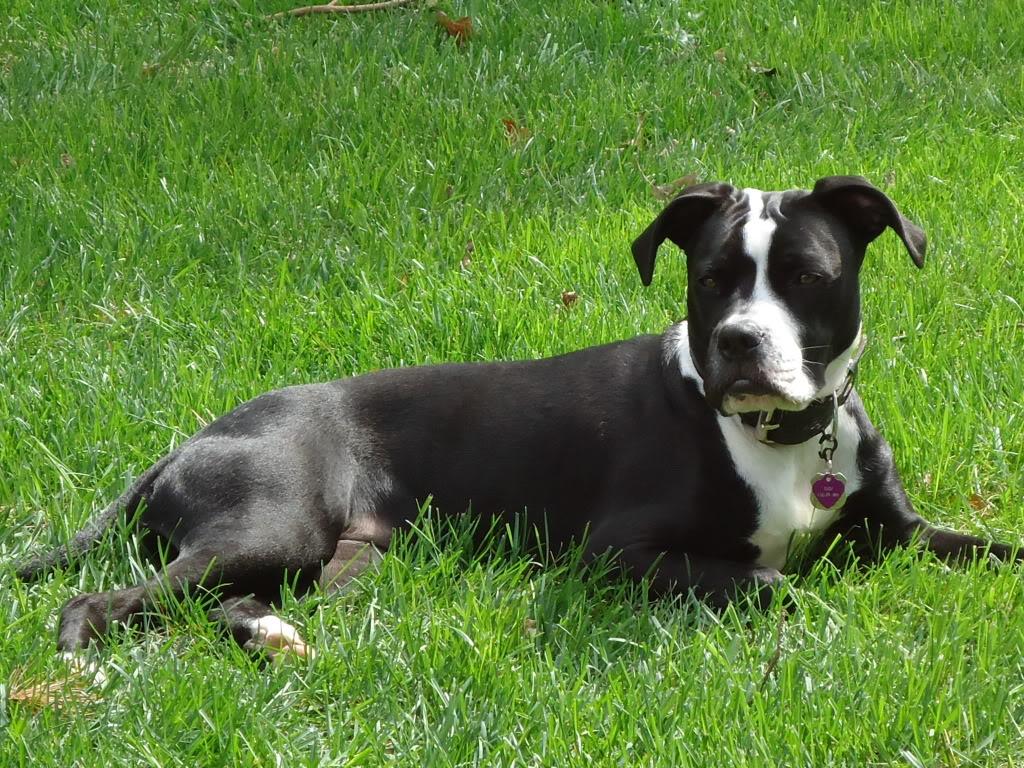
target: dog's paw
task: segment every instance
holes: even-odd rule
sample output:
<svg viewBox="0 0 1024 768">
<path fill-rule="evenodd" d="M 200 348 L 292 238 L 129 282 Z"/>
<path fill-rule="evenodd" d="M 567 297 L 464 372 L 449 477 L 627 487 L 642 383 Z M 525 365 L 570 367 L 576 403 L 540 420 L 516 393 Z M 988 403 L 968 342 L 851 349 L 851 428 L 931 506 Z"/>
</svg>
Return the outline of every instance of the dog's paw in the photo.
<svg viewBox="0 0 1024 768">
<path fill-rule="evenodd" d="M 771 605 L 776 593 L 784 590 L 785 580 L 784 575 L 776 569 L 768 567 L 754 569 L 749 579 L 742 587 L 745 592 L 749 594 L 751 599 L 760 610 L 767 610 Z"/>
<path fill-rule="evenodd" d="M 71 675 L 89 684 L 102 686 L 107 680 L 106 674 L 96 661 L 89 658 L 80 652 L 65 651 L 61 654 L 68 668 Z"/>
<path fill-rule="evenodd" d="M 782 573 L 776 569 L 768 567 L 758 567 L 733 575 L 731 579 L 716 585 L 715 589 L 699 591 L 694 591 L 704 602 L 716 610 L 724 610 L 730 606 L 739 603 L 752 606 L 759 610 L 767 610 L 771 605 L 777 592 L 781 592 L 786 589 L 786 580 Z"/>
<path fill-rule="evenodd" d="M 249 628 L 252 636 L 243 646 L 249 651 L 264 651 L 271 660 L 276 662 L 291 658 L 311 659 L 315 657 L 315 649 L 305 641 L 294 627 L 275 615 L 267 615 L 250 621 Z"/>
</svg>

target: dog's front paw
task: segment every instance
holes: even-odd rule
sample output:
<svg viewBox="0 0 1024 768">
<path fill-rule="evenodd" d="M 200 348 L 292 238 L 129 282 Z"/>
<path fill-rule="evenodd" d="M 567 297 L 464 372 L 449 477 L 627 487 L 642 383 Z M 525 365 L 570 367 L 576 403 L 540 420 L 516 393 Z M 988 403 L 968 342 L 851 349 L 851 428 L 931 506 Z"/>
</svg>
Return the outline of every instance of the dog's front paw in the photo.
<svg viewBox="0 0 1024 768">
<path fill-rule="evenodd" d="M 732 574 L 715 585 L 696 590 L 696 594 L 705 602 L 720 611 L 736 602 L 748 599 L 760 610 L 766 610 L 773 601 L 775 593 L 781 589 L 785 583 L 785 578 L 781 572 L 773 568 L 765 567 L 759 567 Z"/>
<path fill-rule="evenodd" d="M 737 585 L 737 592 L 748 595 L 760 610 L 767 610 L 771 605 L 777 592 L 782 591 L 785 584 L 785 576 L 776 569 L 768 567 L 761 567 L 753 570 L 748 578 Z"/>
</svg>

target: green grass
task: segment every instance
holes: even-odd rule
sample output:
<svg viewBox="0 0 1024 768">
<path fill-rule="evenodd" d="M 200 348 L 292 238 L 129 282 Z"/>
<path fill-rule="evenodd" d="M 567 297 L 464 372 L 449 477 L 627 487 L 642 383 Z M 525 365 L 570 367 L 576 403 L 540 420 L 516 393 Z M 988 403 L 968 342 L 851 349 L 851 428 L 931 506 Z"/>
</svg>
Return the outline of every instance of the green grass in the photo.
<svg viewBox="0 0 1024 768">
<path fill-rule="evenodd" d="M 792 579 L 793 615 L 737 609 L 716 617 L 694 603 L 648 603 L 640 590 L 588 581 L 570 564 L 534 570 L 522 555 L 474 557 L 429 535 L 411 536 L 378 572 L 338 599 L 286 600 L 282 611 L 320 649 L 316 662 L 262 668 L 215 633 L 198 604 L 172 606 L 162 631 L 117 634 L 100 657 L 111 679 L 86 702 L 38 711 L 7 699 L 13 681 L 63 674 L 53 649 L 56 610 L 70 595 L 135 579 L 124 544 L 109 543 L 81 568 L 29 587 L 13 580 L 12 560 L 67 535 L 158 456 L 235 403 L 270 388 L 408 363 L 535 357 L 661 329 L 683 312 L 683 260 L 664 253 L 651 289 L 641 290 L 627 247 L 660 207 L 650 188 L 688 173 L 763 188 L 806 186 L 827 173 L 859 173 L 876 180 L 931 237 L 927 269 L 918 274 L 891 233 L 876 242 L 865 267 L 865 319 L 871 342 L 858 387 L 895 451 L 914 504 L 931 520 L 1016 542 L 1022 538 L 1024 279 L 1018 265 L 1024 227 L 1024 60 L 1019 1 L 822 4 L 779 0 L 754 4 L 511 0 L 450 3 L 449 15 L 472 15 L 477 34 L 462 50 L 443 37 L 426 10 L 269 22 L 262 16 L 287 2 L 7 2 L 0 23 L 0 764 L 6 765 L 404 765 L 409 766 L 1024 765 L 1024 589 L 1019 568 L 946 570 L 932 559 L 899 552 L 871 571 L 838 573 L 823 567 Z M 506 139 L 503 118 L 529 128 L 530 138 Z"/>
</svg>

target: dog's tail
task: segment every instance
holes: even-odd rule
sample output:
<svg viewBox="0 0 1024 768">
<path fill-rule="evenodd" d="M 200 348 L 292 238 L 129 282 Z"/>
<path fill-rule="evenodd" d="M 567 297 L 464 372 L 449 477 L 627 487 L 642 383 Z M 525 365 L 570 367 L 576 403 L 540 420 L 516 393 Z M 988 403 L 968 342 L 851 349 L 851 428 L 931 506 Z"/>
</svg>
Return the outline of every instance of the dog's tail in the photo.
<svg viewBox="0 0 1024 768">
<path fill-rule="evenodd" d="M 100 513 L 89 520 L 73 537 L 71 541 L 48 552 L 33 558 L 16 569 L 16 576 L 23 581 L 34 581 L 53 569 L 66 567 L 71 559 L 86 553 L 102 540 L 103 536 L 122 516 L 134 514 L 139 504 L 150 492 L 155 481 L 175 453 L 172 452 L 159 460 L 135 480 L 129 488 L 116 500 Z"/>
</svg>

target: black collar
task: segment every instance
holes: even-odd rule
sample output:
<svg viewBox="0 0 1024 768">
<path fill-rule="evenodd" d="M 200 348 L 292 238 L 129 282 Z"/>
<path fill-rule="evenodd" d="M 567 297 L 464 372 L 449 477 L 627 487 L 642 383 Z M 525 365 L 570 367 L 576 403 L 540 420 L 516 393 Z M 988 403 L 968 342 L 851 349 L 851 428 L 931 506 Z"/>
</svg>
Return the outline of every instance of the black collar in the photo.
<svg viewBox="0 0 1024 768">
<path fill-rule="evenodd" d="M 834 404 L 832 395 L 825 398 L 815 400 L 801 411 L 785 411 L 781 410 L 750 412 L 740 413 L 740 419 L 746 425 L 754 428 L 759 442 L 767 444 L 796 445 L 807 441 L 823 433 L 833 420 L 836 405 L 842 407 L 852 390 L 852 382 L 848 379 L 850 386 L 844 388 L 845 394 L 837 392 L 838 401 Z"/>
<path fill-rule="evenodd" d="M 764 444 L 796 445 L 807 441 L 823 433 L 830 425 L 838 407 L 842 407 L 852 392 L 859 362 L 866 344 L 866 336 L 862 335 L 857 348 L 848 366 L 846 379 L 835 393 L 813 401 L 801 411 L 786 411 L 778 410 L 740 413 L 741 422 L 755 429 L 757 439 Z"/>
</svg>

